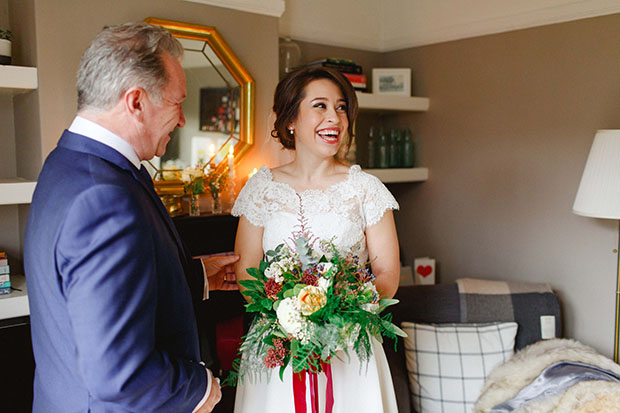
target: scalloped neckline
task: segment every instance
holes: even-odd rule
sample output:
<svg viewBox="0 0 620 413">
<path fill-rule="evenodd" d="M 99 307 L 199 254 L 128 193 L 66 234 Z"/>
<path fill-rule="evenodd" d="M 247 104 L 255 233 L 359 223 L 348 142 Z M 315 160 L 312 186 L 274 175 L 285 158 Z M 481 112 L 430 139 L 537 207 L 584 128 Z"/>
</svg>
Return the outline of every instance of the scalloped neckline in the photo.
<svg viewBox="0 0 620 413">
<path fill-rule="evenodd" d="M 350 166 L 346 178 L 331 185 L 324 189 L 316 189 L 312 188 L 304 190 L 299 192 L 288 183 L 274 180 L 273 175 L 271 169 L 264 165 L 261 169 L 265 168 L 264 169 L 270 182 L 288 189 L 294 193 L 299 196 L 309 193 L 317 193 L 324 194 L 330 191 L 334 188 L 349 182 L 351 179 L 354 173 L 361 171 L 361 167 L 356 164 Z"/>
</svg>

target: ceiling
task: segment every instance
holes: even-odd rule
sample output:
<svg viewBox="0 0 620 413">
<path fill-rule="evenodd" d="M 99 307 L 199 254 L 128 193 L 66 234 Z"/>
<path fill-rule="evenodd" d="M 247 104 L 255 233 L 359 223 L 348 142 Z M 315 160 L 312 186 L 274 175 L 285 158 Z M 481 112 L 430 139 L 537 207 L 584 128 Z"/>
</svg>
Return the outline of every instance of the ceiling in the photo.
<svg viewBox="0 0 620 413">
<path fill-rule="evenodd" d="M 620 0 L 185 0 L 279 17 L 280 35 L 304 41 L 365 50 L 384 52 L 466 38 L 616 13 L 620 13 Z"/>
</svg>

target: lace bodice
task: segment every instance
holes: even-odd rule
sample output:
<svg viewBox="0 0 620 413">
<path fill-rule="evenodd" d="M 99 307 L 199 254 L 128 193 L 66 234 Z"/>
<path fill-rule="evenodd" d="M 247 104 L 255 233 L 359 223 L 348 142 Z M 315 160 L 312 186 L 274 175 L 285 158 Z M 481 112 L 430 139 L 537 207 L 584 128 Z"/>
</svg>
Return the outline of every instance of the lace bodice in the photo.
<svg viewBox="0 0 620 413">
<path fill-rule="evenodd" d="M 294 250 L 293 239 L 305 232 L 318 239 L 332 239 L 342 253 L 352 251 L 359 257 L 361 263 L 368 259 L 365 238 L 365 229 L 379 222 L 387 209 L 398 209 L 398 203 L 384 185 L 375 177 L 362 171 L 358 164 L 350 167 L 347 178 L 323 190 L 312 189 L 297 193 L 289 184 L 273 181 L 271 170 L 264 166 L 250 178 L 240 193 L 231 212 L 235 216 L 245 216 L 253 225 L 263 227 L 263 251 L 269 250 L 284 242 Z"/>
</svg>

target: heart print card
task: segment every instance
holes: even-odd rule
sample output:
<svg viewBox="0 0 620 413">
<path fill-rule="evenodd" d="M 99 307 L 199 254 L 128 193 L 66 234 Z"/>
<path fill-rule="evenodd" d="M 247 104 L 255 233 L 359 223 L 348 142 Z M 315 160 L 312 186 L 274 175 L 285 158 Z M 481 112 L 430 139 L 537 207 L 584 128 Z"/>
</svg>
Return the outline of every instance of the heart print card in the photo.
<svg viewBox="0 0 620 413">
<path fill-rule="evenodd" d="M 428 257 L 421 257 L 419 258 L 415 258 L 414 263 L 414 279 L 416 285 L 431 285 L 435 284 L 435 259 Z"/>
</svg>

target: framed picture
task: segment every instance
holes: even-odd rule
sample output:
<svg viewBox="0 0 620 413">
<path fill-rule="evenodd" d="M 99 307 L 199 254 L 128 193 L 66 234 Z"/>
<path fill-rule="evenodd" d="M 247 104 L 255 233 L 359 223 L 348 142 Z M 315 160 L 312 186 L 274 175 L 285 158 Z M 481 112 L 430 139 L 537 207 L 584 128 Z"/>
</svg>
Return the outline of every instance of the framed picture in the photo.
<svg viewBox="0 0 620 413">
<path fill-rule="evenodd" d="M 230 133 L 238 127 L 238 116 L 236 116 L 236 106 L 239 100 L 239 88 L 233 89 L 225 87 L 206 87 L 200 89 L 200 131 L 215 131 L 225 133 Z"/>
<path fill-rule="evenodd" d="M 378 94 L 387 94 L 394 95 L 411 96 L 411 68 L 376 68 L 372 70 L 372 83 L 373 87 L 372 92 Z"/>
</svg>

